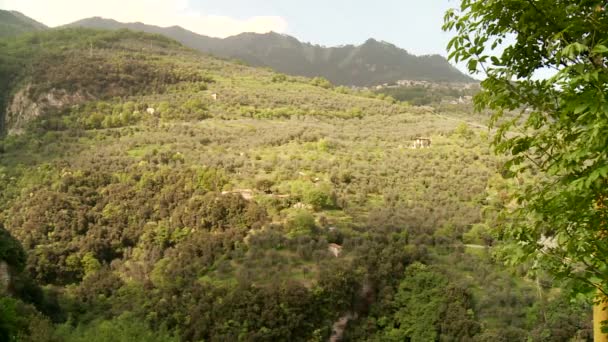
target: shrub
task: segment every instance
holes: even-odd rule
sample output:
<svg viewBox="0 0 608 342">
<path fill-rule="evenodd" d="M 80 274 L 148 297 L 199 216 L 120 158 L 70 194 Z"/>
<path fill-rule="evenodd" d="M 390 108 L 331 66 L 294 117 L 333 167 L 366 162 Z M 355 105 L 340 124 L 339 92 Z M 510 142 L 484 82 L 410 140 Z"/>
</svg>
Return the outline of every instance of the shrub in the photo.
<svg viewBox="0 0 608 342">
<path fill-rule="evenodd" d="M 288 220 L 286 226 L 288 230 L 288 235 L 291 237 L 316 235 L 317 229 L 314 216 L 306 210 L 299 210 L 292 214 Z"/>
</svg>

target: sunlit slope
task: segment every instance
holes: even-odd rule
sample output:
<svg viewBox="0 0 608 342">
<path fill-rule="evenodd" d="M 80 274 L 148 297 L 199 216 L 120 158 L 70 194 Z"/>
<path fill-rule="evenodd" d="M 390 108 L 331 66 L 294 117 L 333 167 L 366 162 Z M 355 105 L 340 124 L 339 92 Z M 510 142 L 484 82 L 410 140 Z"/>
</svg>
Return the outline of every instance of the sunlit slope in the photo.
<svg viewBox="0 0 608 342">
<path fill-rule="evenodd" d="M 69 255 L 92 253 L 107 264 L 125 257 L 125 248 L 137 247 L 150 221 L 171 230 L 197 231 L 192 222 L 177 224 L 171 216 L 198 195 L 247 188 L 267 214 L 256 226 L 285 223 L 296 206 L 310 211 L 317 219 L 323 215 L 325 224 L 362 225 L 373 211 L 382 216 L 387 205 L 396 206 L 386 219 L 399 213 L 400 220 L 432 234 L 437 227 L 453 223 L 461 233 L 480 219 L 477 206 L 492 168 L 491 157 L 478 139 L 467 141 L 475 132 L 453 133 L 455 124 L 415 108 L 333 86 L 323 79 L 295 78 L 200 55 L 162 37 L 125 31 L 113 32 L 70 29 L 29 35 L 5 44 L 6 59 L 12 59 L 11 82 L 6 93 L 6 131 L 11 134 L 2 142 L 3 216 L 12 232 L 34 250 L 55 250 L 53 271 L 38 269 L 40 281 L 65 283 L 63 272 Z M 174 199 L 164 199 L 165 186 L 171 188 L 188 178 L 187 192 Z M 432 149 L 411 149 L 412 140 L 418 136 L 433 137 Z M 107 231 L 117 214 L 120 219 L 112 230 L 117 236 L 107 241 L 100 239 L 97 230 Z M 97 194 L 93 201 L 72 187 L 76 181 Z M 201 172 L 212 172 L 210 184 L 200 185 Z M 110 196 L 115 186 L 124 190 L 126 198 Z M 63 208 L 72 213 L 60 220 Z M 86 228 L 68 228 L 85 223 Z M 26 223 L 36 217 L 37 224 Z M 128 198 L 138 201 L 128 205 Z"/>
<path fill-rule="evenodd" d="M 333 86 L 325 80 L 292 77 L 204 56 L 163 37 L 123 31 L 113 32 L 74 29 L 37 33 L 2 42 L 3 91 L 6 134 L 0 142 L 0 223 L 22 246 L 27 256 L 23 272 L 35 284 L 18 294 L 54 321 L 59 340 L 73 340 L 80 334 L 95 336 L 108 327 L 133 334 L 153 327 L 161 341 L 168 333 L 184 340 L 328 340 L 334 321 L 357 315 L 345 333 L 354 340 L 386 340 L 387 336 L 412 337 L 412 331 L 431 332 L 451 341 L 457 336 L 497 336 L 508 326 L 514 340 L 522 340 L 537 325 L 544 336 L 554 331 L 551 320 L 541 322 L 539 306 L 533 306 L 538 289 L 524 279 L 512 279 L 488 257 L 468 254 L 462 243 L 485 244 L 482 211 L 487 199 L 486 186 L 499 169 L 499 161 L 489 153 L 486 133 L 432 113 L 431 108 L 411 107 L 384 97 Z M 448 329 L 421 318 L 409 329 L 405 323 L 426 307 L 438 317 L 450 317 Z M 418 291 L 432 294 L 438 301 L 422 301 L 406 295 Z M 521 291 L 512 296 L 497 296 L 493 289 L 511 287 Z M 415 138 L 431 139 L 430 148 L 412 148 Z M 575 336 L 577 324 L 563 326 L 566 336 Z M 580 312 L 564 311 L 576 323 Z M 483 265 L 483 273 L 471 269 L 474 262 Z"/>
</svg>

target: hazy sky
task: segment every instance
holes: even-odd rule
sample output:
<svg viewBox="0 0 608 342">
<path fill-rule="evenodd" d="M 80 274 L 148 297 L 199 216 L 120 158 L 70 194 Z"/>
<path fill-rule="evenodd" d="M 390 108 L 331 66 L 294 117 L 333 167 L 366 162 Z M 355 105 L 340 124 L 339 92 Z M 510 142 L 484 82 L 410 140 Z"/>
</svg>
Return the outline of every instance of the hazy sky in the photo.
<svg viewBox="0 0 608 342">
<path fill-rule="evenodd" d="M 258 32 L 274 31 L 290 34 L 301 40 L 331 46 L 345 44 L 359 44 L 371 37 L 393 43 L 415 54 L 445 54 L 445 47 L 450 36 L 441 31 L 444 11 L 459 4 L 456 0 L 243 0 L 25 0 L 0 0 L 0 8 L 19 11 L 49 26 L 58 26 L 91 16 L 100 16 L 126 22 L 140 21 L 149 24 L 164 26 L 178 25 L 201 34 L 223 37 L 247 31 Z"/>
</svg>

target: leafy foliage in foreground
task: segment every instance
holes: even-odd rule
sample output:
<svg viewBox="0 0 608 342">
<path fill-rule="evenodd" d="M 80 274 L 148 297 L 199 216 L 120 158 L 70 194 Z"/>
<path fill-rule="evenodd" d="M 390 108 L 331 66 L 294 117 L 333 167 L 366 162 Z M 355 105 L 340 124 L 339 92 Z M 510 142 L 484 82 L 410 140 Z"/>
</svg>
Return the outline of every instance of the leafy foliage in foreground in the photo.
<svg viewBox="0 0 608 342">
<path fill-rule="evenodd" d="M 472 73 L 482 68 L 488 76 L 482 84 L 483 90 L 476 98 L 476 107 L 495 111 L 494 122 L 499 128 L 494 140 L 497 150 L 510 156 L 507 164 L 508 174 L 516 177 L 521 186 L 512 193 L 511 199 L 518 204 L 505 208 L 509 218 L 503 224 L 503 237 L 512 243 L 508 262 L 515 264 L 532 260 L 539 269 L 547 270 L 564 281 L 571 282 L 575 293 L 593 297 L 598 293 L 608 294 L 608 243 L 605 238 L 608 188 L 608 153 L 607 147 L 608 121 L 607 72 L 608 42 L 604 34 L 608 29 L 608 15 L 603 1 L 512 1 L 507 4 L 482 1 L 463 1 L 460 12 L 448 12 L 445 29 L 457 29 L 457 35 L 450 43 L 453 60 L 467 62 Z M 554 75 L 540 80 L 535 79 L 535 72 L 544 69 L 555 69 Z M 520 115 L 504 121 L 503 113 L 516 110 Z M 491 50 L 504 49 L 500 56 L 491 56 Z M 542 174 L 531 179 L 530 174 Z"/>
</svg>

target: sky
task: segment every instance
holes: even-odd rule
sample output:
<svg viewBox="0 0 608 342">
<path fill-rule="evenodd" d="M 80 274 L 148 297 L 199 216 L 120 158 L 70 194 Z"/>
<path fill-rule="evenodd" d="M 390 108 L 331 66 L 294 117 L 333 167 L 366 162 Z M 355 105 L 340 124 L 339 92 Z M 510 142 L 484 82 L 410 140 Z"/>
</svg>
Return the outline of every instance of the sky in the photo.
<svg viewBox="0 0 608 342">
<path fill-rule="evenodd" d="M 456 0 L 256 0 L 45 0 L 0 0 L 0 9 L 16 10 L 51 27 L 58 26 L 93 16 L 99 16 L 125 22 L 141 22 L 152 25 L 165 26 L 178 25 L 200 34 L 217 37 L 224 37 L 244 32 L 255 32 L 262 33 L 270 31 L 289 34 L 302 41 L 328 46 L 362 43 L 369 38 L 387 41 L 418 55 L 429 54 L 446 55 L 445 48 L 450 35 L 441 31 L 444 13 L 447 9 L 459 5 Z"/>
</svg>

